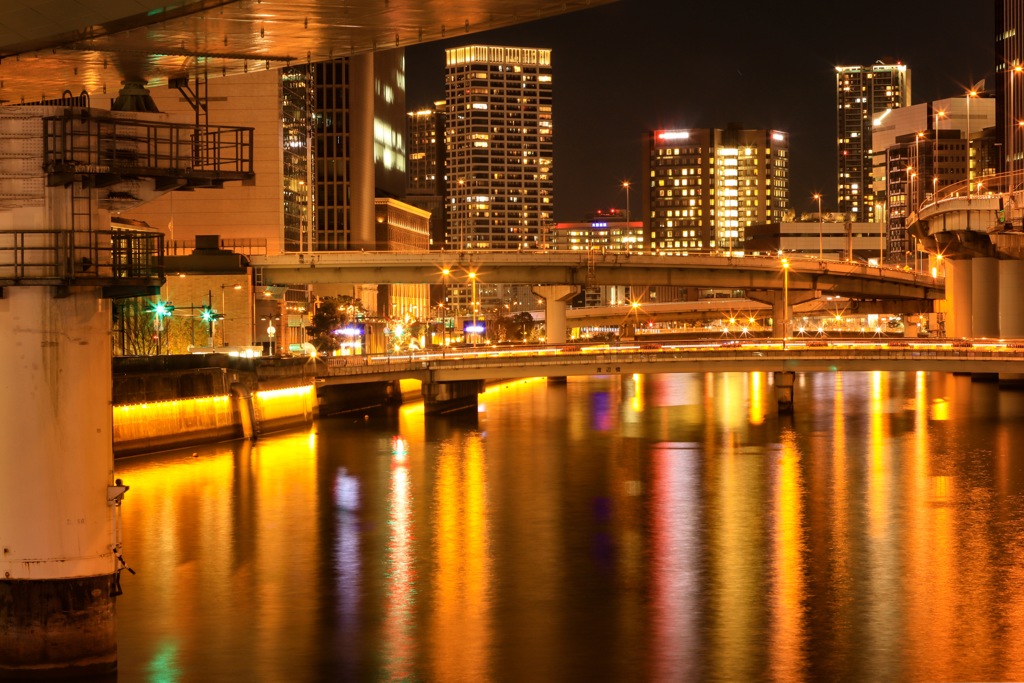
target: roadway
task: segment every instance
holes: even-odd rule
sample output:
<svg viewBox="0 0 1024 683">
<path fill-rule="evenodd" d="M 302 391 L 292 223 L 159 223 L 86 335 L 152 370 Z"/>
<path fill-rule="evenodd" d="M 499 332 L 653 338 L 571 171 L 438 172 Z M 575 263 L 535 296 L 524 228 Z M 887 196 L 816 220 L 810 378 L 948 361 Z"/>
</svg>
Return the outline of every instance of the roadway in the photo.
<svg viewBox="0 0 1024 683">
<path fill-rule="evenodd" d="M 260 272 L 261 282 L 267 285 L 342 284 L 466 284 L 470 272 L 476 273 L 477 281 L 506 284 L 598 286 L 616 285 L 696 287 L 730 290 L 812 292 L 858 299 L 939 300 L 945 298 L 945 280 L 921 273 L 840 261 L 790 257 L 788 279 L 778 257 L 699 255 L 678 256 L 633 254 L 628 252 L 527 250 L 438 251 L 420 252 L 325 252 L 251 257 L 251 264 Z"/>
<path fill-rule="evenodd" d="M 814 338 L 783 340 L 737 340 L 690 342 L 544 345 L 465 348 L 420 352 L 416 354 L 334 357 L 322 360 L 323 367 L 318 373 L 318 381 L 327 384 L 349 384 L 414 378 L 423 382 L 488 381 L 534 377 L 713 372 L 806 372 L 917 371 L 974 374 L 1024 374 L 1024 340 L 913 340 L 879 338 L 867 340 L 830 341 Z"/>
</svg>

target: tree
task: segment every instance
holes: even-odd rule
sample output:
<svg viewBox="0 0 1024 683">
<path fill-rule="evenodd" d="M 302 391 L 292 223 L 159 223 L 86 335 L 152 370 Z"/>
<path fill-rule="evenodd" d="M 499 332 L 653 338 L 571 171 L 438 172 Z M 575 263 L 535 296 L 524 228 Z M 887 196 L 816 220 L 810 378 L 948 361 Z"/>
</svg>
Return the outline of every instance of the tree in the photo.
<svg viewBox="0 0 1024 683">
<path fill-rule="evenodd" d="M 365 318 L 366 311 L 361 300 L 346 295 L 337 297 L 325 297 L 318 302 L 306 330 L 310 342 L 316 348 L 318 353 L 328 354 L 340 348 L 342 341 L 339 336 L 339 331 L 348 323 Z"/>
</svg>

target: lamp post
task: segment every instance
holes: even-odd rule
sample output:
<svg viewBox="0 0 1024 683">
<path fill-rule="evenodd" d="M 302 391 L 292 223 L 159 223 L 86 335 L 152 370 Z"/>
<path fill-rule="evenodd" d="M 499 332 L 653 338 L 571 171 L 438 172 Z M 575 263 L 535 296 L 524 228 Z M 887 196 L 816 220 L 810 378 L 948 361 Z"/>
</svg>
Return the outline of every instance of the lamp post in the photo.
<svg viewBox="0 0 1024 683">
<path fill-rule="evenodd" d="M 625 216 L 626 222 L 625 230 L 623 235 L 627 240 L 626 244 L 628 250 L 631 246 L 631 241 L 629 240 L 630 230 L 630 189 L 631 185 L 630 181 L 627 180 L 622 182 L 622 186 L 625 190 L 626 194 L 626 212 Z"/>
<path fill-rule="evenodd" d="M 468 275 L 471 281 L 471 288 L 472 326 L 471 330 L 474 335 L 474 346 L 476 345 L 477 341 L 477 288 L 476 272 L 470 271 Z"/>
<path fill-rule="evenodd" d="M 946 117 L 946 112 L 943 110 L 939 110 L 934 113 L 933 136 L 931 150 L 931 164 L 933 173 L 937 173 L 938 165 L 938 150 L 939 136 L 938 131 L 939 119 Z M 921 166 L 922 178 L 926 178 L 923 174 L 924 168 L 925 167 Z"/>
<path fill-rule="evenodd" d="M 789 314 L 788 307 L 788 277 L 789 263 L 787 259 L 783 258 L 781 262 L 782 264 L 784 276 L 784 296 L 783 319 L 783 335 L 782 346 L 784 351 L 786 349 L 786 345 L 788 333 L 788 318 Z"/>
<path fill-rule="evenodd" d="M 815 193 L 812 198 L 816 200 L 817 204 L 819 223 L 819 262 L 823 261 L 823 219 L 821 203 L 822 199 L 822 195 L 819 193 Z"/>
<path fill-rule="evenodd" d="M 1015 110 L 1014 87 L 1015 75 L 1024 70 L 1024 67 L 1015 63 L 1009 74 L 1009 102 L 1006 129 L 1009 133 L 1007 142 L 1008 152 L 1008 157 L 1006 167 L 1009 183 L 1009 188 L 1011 192 L 1013 191 L 1014 177 L 1014 159 L 1015 149 L 1014 140 L 1015 136 L 1014 123 L 1016 120 Z"/>
<path fill-rule="evenodd" d="M 441 303 L 442 319 L 442 352 L 447 348 L 447 329 L 446 308 L 448 288 L 448 278 L 451 272 L 449 268 L 446 267 L 442 269 L 443 282 L 442 287 L 442 299 Z"/>
<path fill-rule="evenodd" d="M 967 91 L 966 98 L 966 114 L 967 118 L 966 129 L 966 170 L 967 192 L 968 204 L 971 200 L 971 184 L 972 156 L 971 133 L 971 99 L 979 95 L 973 88 Z"/>
</svg>

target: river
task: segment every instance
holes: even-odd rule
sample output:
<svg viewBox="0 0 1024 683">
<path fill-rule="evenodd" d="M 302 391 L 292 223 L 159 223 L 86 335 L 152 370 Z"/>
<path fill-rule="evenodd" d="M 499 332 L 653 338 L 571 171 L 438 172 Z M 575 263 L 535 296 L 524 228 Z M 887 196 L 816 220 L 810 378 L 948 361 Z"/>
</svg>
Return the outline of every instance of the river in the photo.
<svg viewBox="0 0 1024 683">
<path fill-rule="evenodd" d="M 777 415 L 770 376 L 761 372 L 572 378 L 564 386 L 531 379 L 488 388 L 476 413 L 427 418 L 417 403 L 386 413 L 320 419 L 309 429 L 116 461 L 117 476 L 131 487 L 122 504 L 124 557 L 136 574 L 123 573 L 118 603 L 119 681 L 163 683 L 206 681 L 802 681 L 1024 680 L 1024 393 L 946 373 L 798 373 L 793 415 Z"/>
</svg>

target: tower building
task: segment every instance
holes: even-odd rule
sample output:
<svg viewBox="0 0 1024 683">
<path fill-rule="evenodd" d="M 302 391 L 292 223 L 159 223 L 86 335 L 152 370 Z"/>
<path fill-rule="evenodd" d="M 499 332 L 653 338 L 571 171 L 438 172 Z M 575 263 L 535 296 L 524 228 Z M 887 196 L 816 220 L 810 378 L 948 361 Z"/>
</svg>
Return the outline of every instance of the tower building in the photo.
<svg viewBox="0 0 1024 683">
<path fill-rule="evenodd" d="M 1018 124 L 1022 117 L 1024 97 L 1024 0 L 996 0 L 995 15 L 995 75 L 998 137 L 1003 143 L 1001 171 L 1020 170 L 1024 165 L 1021 161 L 1024 157 L 1024 134 Z"/>
<path fill-rule="evenodd" d="M 875 122 L 893 110 L 908 106 L 911 102 L 911 87 L 910 70 L 903 64 L 886 64 L 880 62 L 869 66 L 836 66 L 837 135 L 837 164 L 838 212 L 851 214 L 856 221 L 870 214 L 876 200 L 872 186 L 872 130 Z"/>
<path fill-rule="evenodd" d="M 650 132 L 644 162 L 644 175 L 650 184 L 643 194 L 644 214 L 650 237 L 646 248 L 653 254 L 683 254 L 694 251 L 738 251 L 745 238 L 745 228 L 752 225 L 781 221 L 789 205 L 789 142 L 787 134 L 778 130 L 745 129 L 732 125 L 724 129 L 659 130 Z"/>
<path fill-rule="evenodd" d="M 536 246 L 542 229 L 553 221 L 553 149 L 551 49 L 473 45 L 446 50 L 445 102 L 448 114 L 446 127 L 448 228 L 448 244 L 454 249 L 512 249 Z"/>
</svg>

